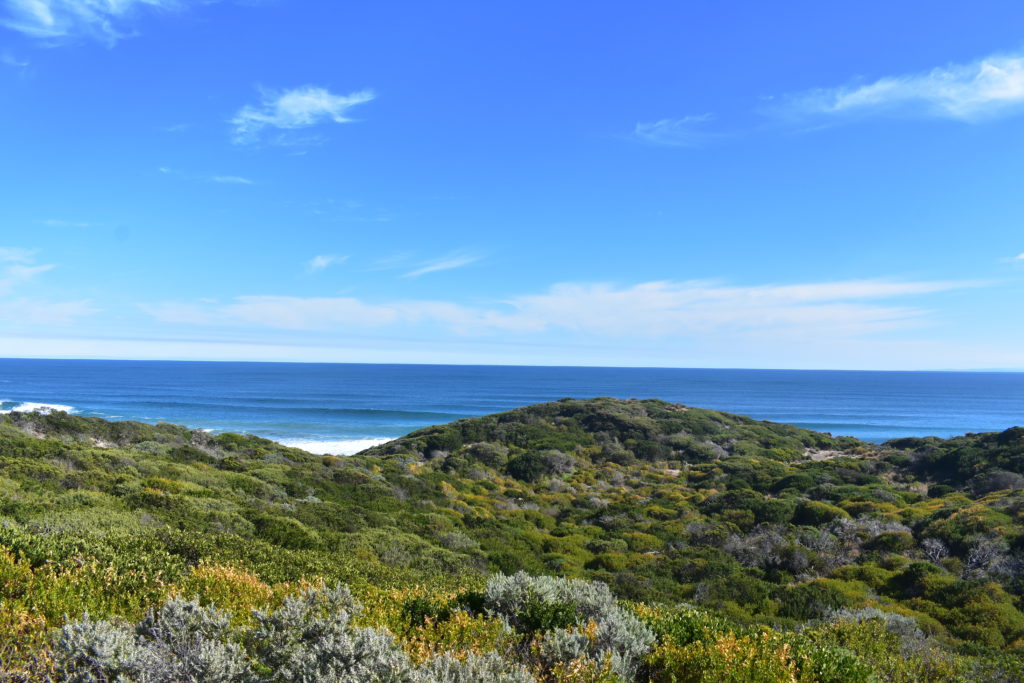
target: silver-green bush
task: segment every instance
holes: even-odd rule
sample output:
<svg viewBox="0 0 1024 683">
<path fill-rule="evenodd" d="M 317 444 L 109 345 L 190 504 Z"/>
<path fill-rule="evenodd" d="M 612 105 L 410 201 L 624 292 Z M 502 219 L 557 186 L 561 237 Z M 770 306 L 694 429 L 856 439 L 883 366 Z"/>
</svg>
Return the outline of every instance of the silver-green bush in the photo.
<svg viewBox="0 0 1024 683">
<path fill-rule="evenodd" d="M 482 655 L 470 654 L 464 661 L 448 655 L 440 656 L 426 662 L 419 672 L 418 683 L 535 683 L 534 677 L 521 665 L 510 663 L 494 653 L 487 653 Z"/>
<path fill-rule="evenodd" d="M 86 683 L 106 681 L 160 683 L 190 682 L 231 683 L 252 680 L 250 668 L 244 652 L 239 644 L 230 640 L 230 623 L 226 614 L 211 607 L 204 607 L 193 601 L 171 599 L 158 611 L 151 611 L 133 631 L 125 625 L 104 621 L 93 621 L 86 615 L 82 620 L 68 624 L 58 631 L 54 643 L 54 657 L 59 680 Z"/>
<path fill-rule="evenodd" d="M 413 671 L 408 659 L 395 643 L 390 633 L 368 628 L 361 629 L 350 626 L 351 616 L 361 609 L 347 587 L 339 586 L 332 589 L 310 589 L 288 599 L 274 612 L 255 611 L 256 625 L 248 639 L 262 666 L 269 670 L 268 680 L 286 683 L 303 683 L 317 681 L 328 683 L 359 683 L 365 681 L 398 682 L 413 680 Z"/>
<path fill-rule="evenodd" d="M 612 593 L 604 583 L 542 576 L 534 577 L 520 572 L 512 576 L 496 575 L 489 580 L 484 592 L 484 607 L 490 613 L 501 618 L 514 628 L 521 630 L 541 627 L 544 632 L 540 649 L 541 662 L 547 666 L 584 657 L 600 662 L 610 655 L 614 671 L 624 680 L 632 680 L 643 657 L 650 649 L 655 639 L 654 634 L 634 616 L 618 606 Z M 590 622 L 596 624 L 596 632 L 591 638 L 579 633 L 579 628 Z M 542 628 L 546 622 L 550 628 Z"/>
<path fill-rule="evenodd" d="M 271 612 L 254 611 L 255 627 L 244 631 L 232 629 L 228 615 L 212 607 L 204 607 L 195 602 L 172 598 L 159 610 L 151 612 L 133 630 L 126 625 L 92 620 L 87 616 L 64 626 L 55 634 L 53 651 L 59 680 L 75 683 L 342 683 L 415 683 L 417 674 L 388 631 L 350 626 L 351 616 L 361 608 L 345 586 L 328 589 L 311 589 L 285 600 L 281 607 Z"/>
</svg>

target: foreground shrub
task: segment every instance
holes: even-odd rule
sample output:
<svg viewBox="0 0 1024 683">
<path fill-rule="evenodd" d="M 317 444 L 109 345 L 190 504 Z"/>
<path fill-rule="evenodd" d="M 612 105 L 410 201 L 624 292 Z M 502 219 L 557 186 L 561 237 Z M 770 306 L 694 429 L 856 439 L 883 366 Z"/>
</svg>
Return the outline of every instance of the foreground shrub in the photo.
<svg viewBox="0 0 1024 683">
<path fill-rule="evenodd" d="M 244 653 L 238 644 L 228 640 L 230 620 L 227 614 L 211 607 L 203 607 L 194 601 L 169 600 L 160 610 L 152 612 L 133 630 L 126 625 L 105 621 L 93 621 L 86 615 L 82 620 L 65 625 L 58 633 L 53 644 L 55 667 L 58 680 L 79 683 L 110 681 L 145 681 L 155 683 L 186 681 L 221 683 L 246 680 L 249 669 Z"/>
<path fill-rule="evenodd" d="M 608 660 L 615 674 L 626 680 L 634 678 L 641 660 L 654 642 L 654 634 L 636 617 L 618 606 L 608 587 L 603 583 L 543 576 L 533 577 L 521 572 L 511 576 L 497 575 L 489 579 L 483 595 L 482 606 L 487 612 L 503 619 L 512 627 L 528 635 L 534 634 L 534 655 L 539 658 L 541 665 L 549 670 L 560 664 L 581 660 L 600 663 Z"/>
<path fill-rule="evenodd" d="M 133 630 L 124 624 L 85 618 L 60 628 L 53 645 L 57 680 L 85 683 L 108 681 L 158 683 L 188 681 L 218 683 L 268 681 L 283 682 L 316 681 L 348 683 L 367 681 L 410 681 L 418 680 L 405 654 L 396 645 L 390 633 L 370 628 L 352 628 L 349 620 L 360 608 L 346 587 L 339 586 L 332 589 L 310 589 L 288 598 L 275 612 L 254 612 L 255 627 L 242 631 L 232 629 L 229 613 L 191 601 L 174 598 L 149 614 Z M 247 653 L 241 643 L 249 645 Z"/>
<path fill-rule="evenodd" d="M 710 641 L 696 641 L 685 647 L 680 647 L 672 643 L 661 644 L 648 660 L 652 671 L 651 681 L 670 683 L 710 683 L 714 682 L 773 683 L 784 681 L 813 680 L 799 677 L 799 668 L 790 645 L 779 638 L 766 633 L 755 636 L 738 636 L 732 633 L 726 633 Z"/>
<path fill-rule="evenodd" d="M 535 680 L 522 665 L 510 663 L 493 652 L 470 652 L 460 657 L 447 652 L 426 661 L 420 668 L 414 667 L 389 630 L 354 627 L 351 621 L 362 609 L 346 586 L 308 589 L 288 597 L 273 611 L 253 610 L 251 627 L 233 627 L 230 613 L 190 600 L 171 598 L 160 609 L 149 612 L 134 628 L 124 621 L 93 620 L 88 616 L 59 628 L 53 639 L 53 678 L 74 683 L 315 683 L 529 683 Z"/>
<path fill-rule="evenodd" d="M 276 592 L 283 592 L 291 587 L 287 584 L 272 587 L 261 581 L 254 574 L 233 567 L 218 565 L 200 564 L 171 590 L 180 596 L 194 596 L 203 604 L 211 604 L 237 615 L 247 614 L 252 610 L 273 600 Z"/>
<path fill-rule="evenodd" d="M 362 609 L 347 587 L 339 586 L 332 589 L 309 589 L 285 599 L 281 607 L 270 613 L 255 611 L 256 625 L 248 636 L 251 649 L 267 672 L 267 680 L 287 682 L 326 681 L 348 682 L 369 681 L 413 681 L 412 666 L 389 632 L 371 628 L 352 628 L 351 617 Z"/>
<path fill-rule="evenodd" d="M 534 683 L 536 679 L 521 665 L 511 664 L 494 653 L 480 655 L 472 654 L 461 660 L 449 655 L 443 655 L 429 661 L 421 668 L 418 680 L 422 683 Z"/>
<path fill-rule="evenodd" d="M 640 606 L 637 611 L 659 636 L 659 645 L 645 660 L 650 681 L 681 683 L 709 683 L 722 681 L 750 683 L 777 681 L 828 683 L 848 683 L 886 681 L 893 683 L 956 681 L 1007 681 L 1016 679 L 979 671 L 969 672 L 964 661 L 944 652 L 926 640 L 910 619 L 872 609 L 850 610 L 831 613 L 829 621 L 789 633 L 738 626 L 712 614 L 686 606 L 672 608 Z"/>
<path fill-rule="evenodd" d="M 899 683 L 917 683 L 967 680 L 972 681 L 997 681 L 1014 680 L 979 672 L 968 674 L 965 662 L 944 651 L 931 641 L 907 618 L 869 608 L 857 610 L 837 612 L 830 615 L 832 620 L 793 636 L 801 652 L 808 655 L 816 672 L 821 680 L 845 681 L 845 678 L 824 675 L 837 671 L 831 659 L 842 653 L 864 671 L 873 673 L 874 679 Z"/>
</svg>

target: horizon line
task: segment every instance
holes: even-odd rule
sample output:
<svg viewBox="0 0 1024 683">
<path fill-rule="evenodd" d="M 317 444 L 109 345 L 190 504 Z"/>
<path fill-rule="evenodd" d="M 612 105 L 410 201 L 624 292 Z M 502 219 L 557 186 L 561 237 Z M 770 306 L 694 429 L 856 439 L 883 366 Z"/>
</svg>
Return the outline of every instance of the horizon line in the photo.
<svg viewBox="0 0 1024 683">
<path fill-rule="evenodd" d="M 179 358 L 134 358 L 2 356 L 0 361 L 58 361 L 168 363 L 214 363 L 259 364 L 326 365 L 466 367 L 493 368 L 549 368 L 651 370 L 757 371 L 776 372 L 850 372 L 873 373 L 942 373 L 1011 374 L 1024 373 L 1024 368 L 928 369 L 922 368 L 893 370 L 834 368 L 740 367 L 629 365 L 581 365 L 510 363 L 456 363 L 400 362 L 389 363 L 348 361 L 262 360 L 187 359 Z"/>
</svg>

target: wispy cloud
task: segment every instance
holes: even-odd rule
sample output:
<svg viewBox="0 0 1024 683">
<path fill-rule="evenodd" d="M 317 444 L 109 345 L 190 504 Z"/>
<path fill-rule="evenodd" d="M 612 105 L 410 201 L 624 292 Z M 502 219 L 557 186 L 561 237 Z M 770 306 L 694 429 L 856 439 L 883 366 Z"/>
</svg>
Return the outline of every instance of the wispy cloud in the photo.
<svg viewBox="0 0 1024 683">
<path fill-rule="evenodd" d="M 369 271 L 378 271 L 395 270 L 409 267 L 415 255 L 411 252 L 398 252 L 379 257 L 374 260 L 366 267 L 362 270 Z"/>
<path fill-rule="evenodd" d="M 1024 266 L 1024 253 L 1020 253 L 1015 256 L 1003 257 L 998 260 L 1002 263 L 1007 263 Z"/>
<path fill-rule="evenodd" d="M 37 276 L 52 269 L 53 265 L 31 265 L 13 264 L 0 269 L 0 295 L 6 294 L 18 287 L 32 280 Z"/>
<path fill-rule="evenodd" d="M 250 323 L 263 324 L 270 322 L 270 326 L 288 329 L 314 329 L 341 325 L 356 327 L 375 327 L 397 322 L 399 318 L 399 311 L 393 307 L 368 304 L 354 298 L 341 297 L 329 298 L 309 298 L 278 296 L 244 296 L 236 298 L 236 302 L 221 309 L 227 317 Z"/>
<path fill-rule="evenodd" d="M 58 219 L 48 219 L 40 221 L 41 224 L 48 227 L 69 228 L 79 228 L 92 227 L 94 224 L 87 222 L 62 220 Z"/>
<path fill-rule="evenodd" d="M 471 264 L 480 260 L 482 256 L 465 253 L 456 253 L 437 259 L 426 262 L 419 267 L 411 271 L 404 274 L 403 277 L 418 277 L 430 273 L 454 269 Z"/>
<path fill-rule="evenodd" d="M 4 264 L 0 269 L 0 295 L 4 295 L 18 287 L 32 280 L 40 274 L 52 269 L 54 265 L 35 265 L 35 256 L 38 250 L 15 247 L 0 248 L 0 263 Z"/>
<path fill-rule="evenodd" d="M 14 68 L 23 69 L 29 66 L 31 64 L 26 60 L 17 58 L 14 54 L 9 51 L 0 52 L 0 64 Z"/>
<path fill-rule="evenodd" d="M 608 284 L 556 284 L 543 293 L 517 296 L 491 306 L 469 306 L 450 301 L 406 300 L 377 303 L 350 297 L 241 296 L 229 305 L 206 306 L 198 304 L 163 303 L 144 307 L 160 321 L 216 325 L 251 325 L 294 330 L 348 330 L 396 325 L 435 324 L 465 336 L 500 332 L 530 335 L 559 331 L 576 333 L 595 338 L 655 339 L 675 336 L 699 339 L 732 338 L 737 336 L 831 339 L 855 338 L 919 324 L 928 312 L 916 306 L 889 304 L 888 300 L 925 296 L 980 284 L 971 282 L 902 282 L 883 280 L 859 280 L 836 282 L 740 287 L 701 282 L 649 282 L 621 288 Z"/>
<path fill-rule="evenodd" d="M 814 90 L 783 98 L 782 113 L 799 115 L 862 116 L 886 113 L 925 117 L 935 117 L 974 122 L 1024 112 L 1024 54 L 992 55 L 966 64 L 952 64 L 921 73 L 884 77 L 867 84 L 854 84 Z"/>
<path fill-rule="evenodd" d="M 250 324 L 278 329 L 299 330 L 331 329 L 340 326 L 360 328 L 370 328 L 399 322 L 401 311 L 395 306 L 369 304 L 354 298 L 340 297 L 301 297 L 261 295 L 237 297 L 232 304 L 217 306 L 172 302 L 141 305 L 142 309 L 159 321 L 172 324 L 227 325 Z"/>
<path fill-rule="evenodd" d="M 163 302 L 154 304 L 140 304 L 141 309 L 160 322 L 177 325 L 210 325 L 220 322 L 215 317 L 214 308 L 205 302 L 196 304 L 173 302 Z"/>
<path fill-rule="evenodd" d="M 33 282 L 38 276 L 53 269 L 53 264 L 35 264 L 38 250 L 15 247 L 0 247 L 0 320 L 10 325 L 33 324 L 49 324 L 66 325 L 83 316 L 98 312 L 89 300 L 65 301 L 52 301 L 23 296 L 15 298 L 7 298 L 8 294 Z"/>
<path fill-rule="evenodd" d="M 23 323 L 65 325 L 75 324 L 79 318 L 97 313 L 101 310 L 96 308 L 90 300 L 62 301 L 45 301 L 27 298 L 18 298 L 13 300 L 0 300 L 0 320 L 10 323 Z"/>
<path fill-rule="evenodd" d="M 517 310 L 517 317 L 539 328 L 559 327 L 581 332 L 620 337 L 639 333 L 644 336 L 733 334 L 748 331 L 810 334 L 830 336 L 864 334 L 905 325 L 925 314 L 922 310 L 905 306 L 880 305 L 872 301 L 930 294 L 969 286 L 973 283 L 953 282 L 899 282 L 879 280 L 862 280 L 778 286 L 733 287 L 701 282 L 648 282 L 625 288 L 616 288 L 607 284 L 559 284 L 542 294 L 517 297 L 508 302 Z"/>
<path fill-rule="evenodd" d="M 677 119 L 668 118 L 653 122 L 644 123 L 640 122 L 635 125 L 634 136 L 638 139 L 651 144 L 683 147 L 699 147 L 722 137 L 722 134 L 708 131 L 705 125 L 712 119 L 711 113 L 695 116 L 689 116 Z"/>
<path fill-rule="evenodd" d="M 230 121 L 233 128 L 233 139 L 237 144 L 256 142 L 267 129 L 292 130 L 306 128 L 323 123 L 344 123 L 352 121 L 346 114 L 351 107 L 371 101 L 376 95 L 368 89 L 344 95 L 336 95 L 321 87 L 307 85 L 282 92 L 263 91 L 260 105 L 245 105 Z"/>
<path fill-rule="evenodd" d="M 15 247 L 0 247 L 0 262 L 5 263 L 32 263 L 38 250 Z"/>
<path fill-rule="evenodd" d="M 75 36 L 89 36 L 111 45 L 133 33 L 129 26 L 134 15 L 145 9 L 168 11 L 179 9 L 208 0 L 4 0 L 5 13 L 0 20 L 1 25 L 31 37 L 52 41 L 56 41 Z"/>
<path fill-rule="evenodd" d="M 635 124 L 633 139 L 647 143 L 679 147 L 696 147 L 759 131 L 780 131 L 821 127 L 825 123 L 883 115 L 917 118 L 939 118 L 971 123 L 979 123 L 1024 113 L 1024 52 L 992 55 L 964 64 L 951 64 L 923 72 L 882 77 L 870 82 L 858 82 L 769 97 L 767 105 L 756 111 L 765 118 L 744 128 L 726 131 L 711 129 L 711 115 L 689 116 Z"/>
<path fill-rule="evenodd" d="M 348 259 L 348 256 L 328 255 L 317 255 L 307 263 L 307 270 L 310 272 L 318 272 L 332 265 L 341 263 Z"/>
<path fill-rule="evenodd" d="M 169 167 L 158 167 L 158 171 L 162 174 L 169 176 L 183 178 L 190 181 L 209 182 L 221 184 L 251 185 L 255 184 L 253 180 L 242 176 L 234 175 L 208 175 L 194 174 L 177 170 Z"/>
</svg>

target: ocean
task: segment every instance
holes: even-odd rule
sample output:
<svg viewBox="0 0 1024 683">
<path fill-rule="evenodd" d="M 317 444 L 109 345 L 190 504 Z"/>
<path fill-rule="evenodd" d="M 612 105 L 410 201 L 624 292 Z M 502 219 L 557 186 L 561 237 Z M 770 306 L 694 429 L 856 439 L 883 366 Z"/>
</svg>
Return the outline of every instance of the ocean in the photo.
<svg viewBox="0 0 1024 683">
<path fill-rule="evenodd" d="M 251 433 L 319 453 L 349 454 L 422 427 L 567 397 L 656 398 L 735 413 L 878 442 L 901 436 L 952 436 L 969 432 L 996 431 L 1024 423 L 1024 372 L 898 372 L 480 366 L 0 359 L 0 412 L 51 409 L 115 420 L 166 421 L 217 432 L 232 431 Z"/>
</svg>

